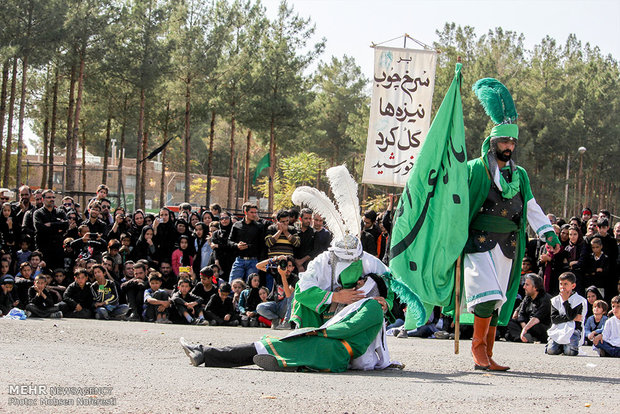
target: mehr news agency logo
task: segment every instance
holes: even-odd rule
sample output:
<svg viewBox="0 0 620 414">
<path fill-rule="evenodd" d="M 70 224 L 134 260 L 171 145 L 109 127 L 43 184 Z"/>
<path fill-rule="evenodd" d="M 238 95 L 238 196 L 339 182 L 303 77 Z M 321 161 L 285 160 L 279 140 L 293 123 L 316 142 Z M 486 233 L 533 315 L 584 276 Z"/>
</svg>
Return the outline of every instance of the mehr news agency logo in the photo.
<svg viewBox="0 0 620 414">
<path fill-rule="evenodd" d="M 40 384 L 8 384 L 8 406 L 113 406 L 117 404 L 116 398 L 111 396 L 114 387 L 71 387 L 51 386 Z"/>
</svg>

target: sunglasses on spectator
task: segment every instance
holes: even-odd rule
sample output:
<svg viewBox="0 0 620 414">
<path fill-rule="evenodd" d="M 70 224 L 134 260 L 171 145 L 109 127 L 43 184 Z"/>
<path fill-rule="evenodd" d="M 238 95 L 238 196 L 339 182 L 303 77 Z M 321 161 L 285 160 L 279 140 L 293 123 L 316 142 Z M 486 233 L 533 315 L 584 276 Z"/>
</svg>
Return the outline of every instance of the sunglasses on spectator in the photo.
<svg viewBox="0 0 620 414">
<path fill-rule="evenodd" d="M 72 206 L 72 203 L 70 202 L 67 202 L 63 203 L 63 206 Z"/>
</svg>

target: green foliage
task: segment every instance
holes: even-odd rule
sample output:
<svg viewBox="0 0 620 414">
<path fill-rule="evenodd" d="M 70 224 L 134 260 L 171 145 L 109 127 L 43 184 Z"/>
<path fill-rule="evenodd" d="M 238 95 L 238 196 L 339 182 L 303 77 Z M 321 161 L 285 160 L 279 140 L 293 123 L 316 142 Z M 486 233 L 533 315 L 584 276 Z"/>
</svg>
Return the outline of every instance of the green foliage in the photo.
<svg viewBox="0 0 620 414">
<path fill-rule="evenodd" d="M 278 168 L 274 175 L 274 211 L 279 209 L 292 207 L 291 196 L 295 189 L 300 186 L 316 186 L 317 179 L 327 164 L 326 160 L 311 152 L 300 152 L 298 154 L 284 158 L 279 161 Z M 269 178 L 265 176 L 258 179 L 259 183 L 256 188 L 264 197 L 268 197 L 269 191 L 268 182 Z"/>
</svg>

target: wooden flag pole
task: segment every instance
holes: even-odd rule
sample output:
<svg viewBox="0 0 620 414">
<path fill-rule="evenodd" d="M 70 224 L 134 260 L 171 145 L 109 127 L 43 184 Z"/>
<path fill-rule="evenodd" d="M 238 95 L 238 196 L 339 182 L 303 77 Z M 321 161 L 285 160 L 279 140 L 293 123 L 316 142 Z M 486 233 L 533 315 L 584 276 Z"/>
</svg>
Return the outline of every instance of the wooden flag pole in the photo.
<svg viewBox="0 0 620 414">
<path fill-rule="evenodd" d="M 459 354 L 460 325 L 460 308 L 461 286 L 461 256 L 459 256 L 456 263 L 455 278 L 455 309 L 454 314 L 455 334 L 454 353 Z"/>
</svg>

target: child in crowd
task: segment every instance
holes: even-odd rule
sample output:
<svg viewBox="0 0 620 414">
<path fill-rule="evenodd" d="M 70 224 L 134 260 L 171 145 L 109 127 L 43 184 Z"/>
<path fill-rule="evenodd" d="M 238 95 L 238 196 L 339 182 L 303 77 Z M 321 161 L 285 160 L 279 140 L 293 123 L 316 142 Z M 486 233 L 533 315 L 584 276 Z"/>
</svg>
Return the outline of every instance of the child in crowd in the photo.
<svg viewBox="0 0 620 414">
<path fill-rule="evenodd" d="M 190 281 L 186 278 L 180 278 L 178 284 L 178 290 L 172 296 L 171 301 L 176 312 L 173 314 L 180 323 L 186 323 L 200 325 L 207 325 L 208 323 L 204 317 L 201 298 L 190 293 Z"/>
<path fill-rule="evenodd" d="M 602 333 L 603 328 L 607 320 L 608 319 L 606 315 L 608 308 L 608 306 L 606 302 L 602 300 L 596 300 L 593 305 L 593 315 L 588 318 L 584 326 L 585 341 L 584 341 L 586 345 L 592 345 L 592 342 L 595 336 Z"/>
<path fill-rule="evenodd" d="M 560 294 L 551 299 L 551 317 L 552 325 L 548 332 L 548 342 L 546 348 L 546 353 L 550 355 L 558 355 L 562 353 L 569 356 L 578 356 L 579 348 L 583 341 L 582 326 L 587 310 L 587 300 L 574 291 L 576 287 L 576 276 L 570 272 L 564 272 L 559 277 L 559 286 Z"/>
<path fill-rule="evenodd" d="M 32 253 L 30 250 L 30 244 L 32 240 L 31 236 L 26 234 L 22 236 L 22 239 L 20 243 L 20 249 L 16 253 L 16 262 L 21 263 L 29 261 L 30 257 Z"/>
<path fill-rule="evenodd" d="M 96 281 L 91 286 L 91 291 L 93 298 L 95 310 L 95 318 L 109 320 L 113 317 L 119 319 L 123 318 L 129 309 L 128 304 L 120 304 L 118 293 L 115 283 L 111 279 L 106 270 L 101 264 L 94 264 L 92 272 Z"/>
<path fill-rule="evenodd" d="M 598 351 L 600 356 L 620 357 L 620 295 L 618 296 L 614 296 L 611 300 L 613 316 L 607 320 L 602 333 L 594 337 L 593 342 Z"/>
<path fill-rule="evenodd" d="M 74 240 L 74 238 L 68 237 L 63 240 L 63 266 L 66 271 L 71 271 L 74 267 L 77 255 L 74 250 L 71 244 Z"/>
<path fill-rule="evenodd" d="M 233 305 L 236 313 L 239 313 L 239 303 L 241 292 L 247 288 L 246 284 L 243 280 L 239 279 L 235 279 L 231 284 L 232 292 L 233 295 L 232 300 Z"/>
<path fill-rule="evenodd" d="M 43 256 L 41 252 L 37 250 L 31 253 L 29 262 L 32 269 L 32 274 L 31 278 L 33 279 L 42 272 L 42 270 L 46 268 L 46 264 L 43 260 Z"/>
<path fill-rule="evenodd" d="M 212 278 L 214 273 L 212 268 L 209 266 L 204 266 L 200 271 L 200 282 L 202 283 L 197 283 L 192 290 L 191 293 L 201 298 L 203 303 L 208 303 L 212 296 L 217 294 L 217 288 L 213 286 Z"/>
<path fill-rule="evenodd" d="M 238 306 L 241 319 L 241 325 L 245 327 L 257 327 L 259 324 L 256 309 L 257 305 L 261 303 L 260 290 L 260 277 L 257 273 L 249 274 L 249 287 L 241 292 Z M 264 297 L 267 298 L 268 292 Z"/>
<path fill-rule="evenodd" d="M 117 239 L 113 239 L 108 242 L 108 249 L 107 256 L 111 258 L 113 262 L 113 271 L 117 276 L 120 272 L 121 267 L 124 262 L 123 258 L 120 253 L 121 244 Z"/>
<path fill-rule="evenodd" d="M 130 233 L 121 233 L 120 240 L 121 246 L 119 250 L 119 254 L 120 254 L 122 259 L 122 263 L 125 264 L 129 259 L 131 257 L 131 253 L 133 249 L 131 237 Z"/>
<path fill-rule="evenodd" d="M 591 240 L 590 244 L 592 252 L 588 259 L 585 271 L 586 286 L 592 285 L 596 286 L 604 297 L 606 296 L 605 290 L 609 273 L 610 264 L 608 256 L 603 251 L 603 245 L 601 240 L 599 237 L 595 237 Z"/>
<path fill-rule="evenodd" d="M 28 290 L 29 303 L 26 307 L 26 315 L 29 316 L 33 315 L 39 317 L 48 318 L 62 318 L 63 314 L 55 304 L 51 293 L 47 287 L 47 280 L 44 274 L 40 274 L 35 277 L 34 285 Z"/>
<path fill-rule="evenodd" d="M 0 278 L 0 316 L 8 314 L 12 308 L 18 306 L 19 302 L 13 295 L 12 291 L 14 287 L 15 281 L 13 277 L 9 275 L 5 275 Z"/>
<path fill-rule="evenodd" d="M 74 275 L 74 282 L 69 285 L 65 291 L 63 297 L 63 301 L 58 304 L 59 307 L 65 317 L 85 318 L 91 318 L 92 316 L 93 297 L 88 280 L 88 272 L 84 269 L 77 269 Z"/>
<path fill-rule="evenodd" d="M 212 326 L 238 326 L 239 324 L 230 293 L 232 292 L 231 285 L 224 283 L 219 287 L 217 295 L 213 295 L 205 307 L 205 314 L 209 320 L 209 324 Z"/>
<path fill-rule="evenodd" d="M 163 289 L 161 289 L 162 281 L 161 274 L 158 272 L 151 272 L 149 276 L 149 282 L 150 288 L 144 291 L 144 304 L 145 308 L 143 316 L 145 321 L 150 322 L 163 323 L 167 324 L 172 323 L 169 319 L 170 298 L 167 292 Z"/>
<path fill-rule="evenodd" d="M 186 235 L 181 235 L 179 238 L 178 248 L 172 254 L 172 266 L 174 273 L 178 276 L 180 272 L 180 267 L 192 267 L 193 263 L 193 255 L 194 253 L 192 248 L 190 248 L 189 237 Z"/>
</svg>

